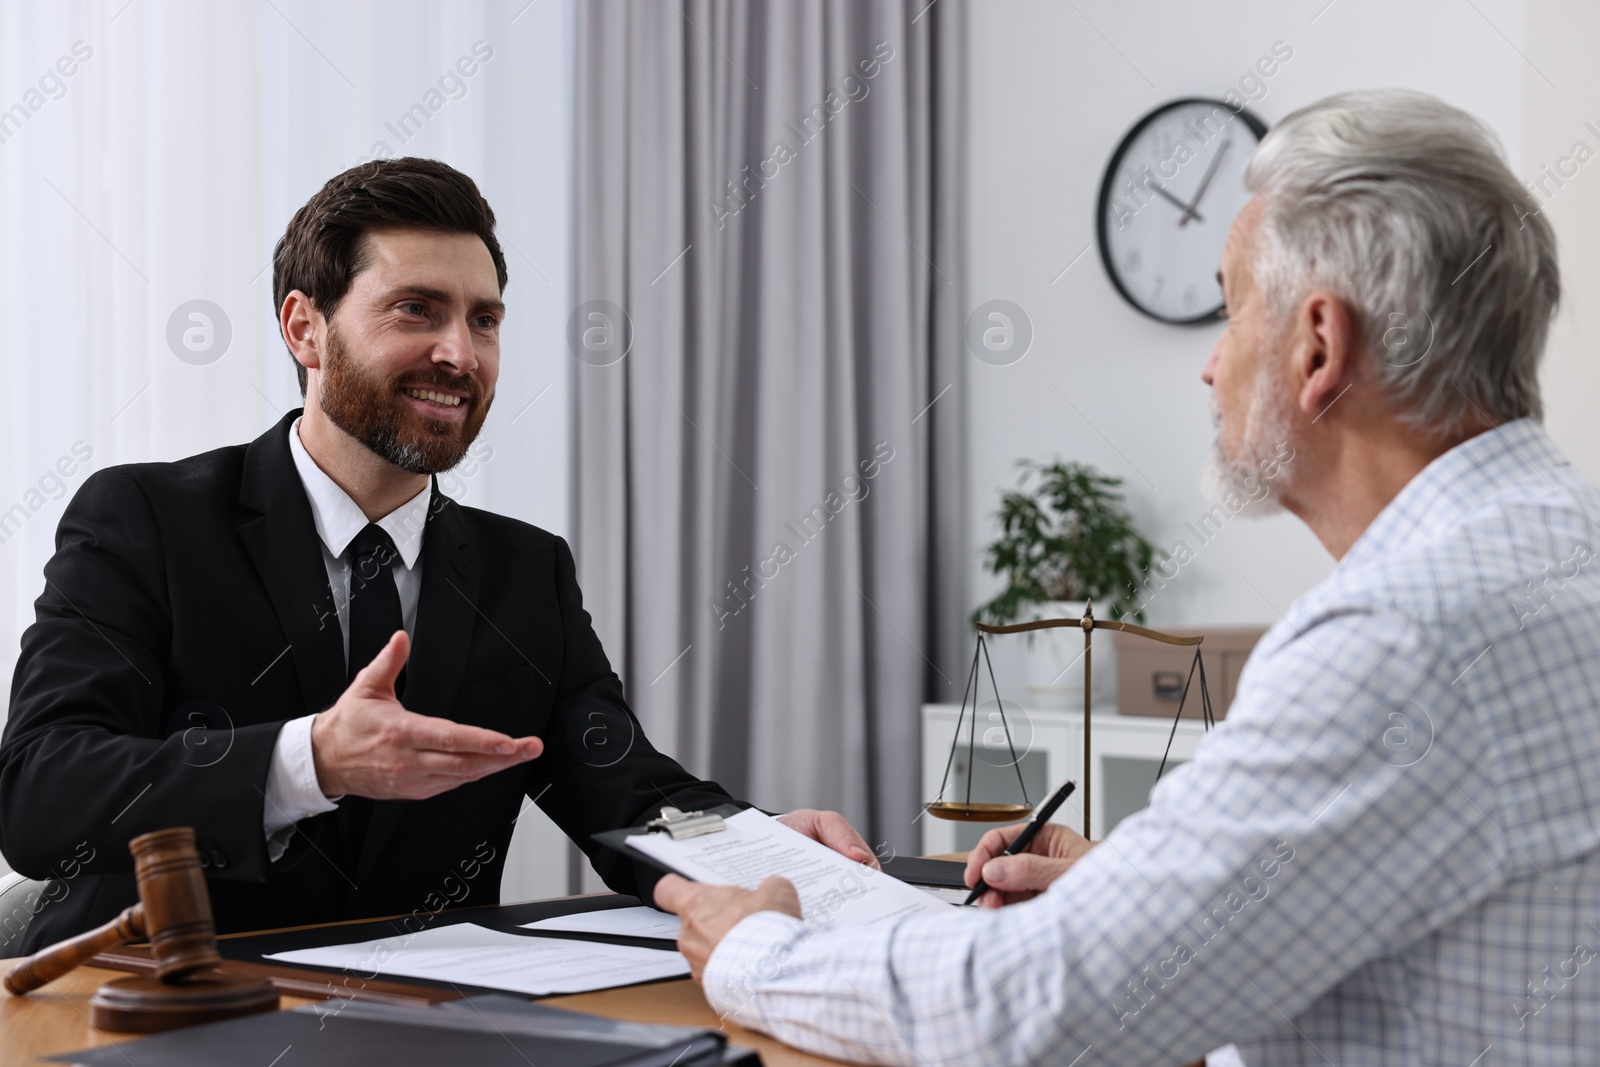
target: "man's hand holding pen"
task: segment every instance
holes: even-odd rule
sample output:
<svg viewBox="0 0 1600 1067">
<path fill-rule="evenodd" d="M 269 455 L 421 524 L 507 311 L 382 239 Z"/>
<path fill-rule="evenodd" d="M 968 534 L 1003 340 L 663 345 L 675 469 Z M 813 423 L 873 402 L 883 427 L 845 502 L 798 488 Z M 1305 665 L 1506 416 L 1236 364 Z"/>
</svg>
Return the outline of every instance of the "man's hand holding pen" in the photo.
<svg viewBox="0 0 1600 1067">
<path fill-rule="evenodd" d="M 963 881 L 970 887 L 975 886 L 981 877 L 990 889 L 977 900 L 978 907 L 995 908 L 1029 899 L 1037 895 L 1068 870 L 1096 844 L 1061 824 L 1045 823 L 1022 853 L 1010 856 L 1002 855 L 1029 824 L 1019 823 L 988 831 L 970 853 Z"/>
</svg>

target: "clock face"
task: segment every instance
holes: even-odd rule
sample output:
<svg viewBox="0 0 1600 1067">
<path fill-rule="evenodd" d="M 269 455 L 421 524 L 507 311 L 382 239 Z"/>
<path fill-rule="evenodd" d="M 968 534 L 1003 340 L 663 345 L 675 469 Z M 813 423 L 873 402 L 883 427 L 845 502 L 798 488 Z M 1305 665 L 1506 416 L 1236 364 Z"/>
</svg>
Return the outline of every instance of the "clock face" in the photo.
<svg viewBox="0 0 1600 1067">
<path fill-rule="evenodd" d="M 1142 119 L 1123 140 L 1110 161 L 1100 190 L 1098 230 L 1101 257 L 1117 289 L 1135 308 L 1165 323 L 1195 323 L 1215 320 L 1224 305 L 1216 274 L 1229 225 L 1252 195 L 1242 180 L 1247 162 L 1265 132 L 1265 126 L 1247 110 L 1235 111 L 1221 100 L 1187 99 L 1165 104 Z"/>
</svg>

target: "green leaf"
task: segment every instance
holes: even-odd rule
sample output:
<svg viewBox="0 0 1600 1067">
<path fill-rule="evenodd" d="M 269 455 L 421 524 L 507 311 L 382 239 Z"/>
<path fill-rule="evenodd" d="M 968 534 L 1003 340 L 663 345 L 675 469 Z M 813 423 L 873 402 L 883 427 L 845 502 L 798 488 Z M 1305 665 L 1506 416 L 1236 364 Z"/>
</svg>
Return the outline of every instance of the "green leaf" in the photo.
<svg viewBox="0 0 1600 1067">
<path fill-rule="evenodd" d="M 996 515 L 1001 535 L 982 551 L 986 569 L 1005 580 L 1004 590 L 973 612 L 972 621 L 1005 624 L 1018 620 L 1029 607 L 1050 601 L 1093 599 L 1105 617 L 1143 619 L 1143 612 L 1137 608 L 1139 586 L 1153 559 L 1153 548 L 1138 532 L 1123 501 L 1122 479 L 1107 475 L 1089 466 L 1057 459 L 1048 464 L 1021 459 L 1017 490 L 1003 492 Z"/>
</svg>

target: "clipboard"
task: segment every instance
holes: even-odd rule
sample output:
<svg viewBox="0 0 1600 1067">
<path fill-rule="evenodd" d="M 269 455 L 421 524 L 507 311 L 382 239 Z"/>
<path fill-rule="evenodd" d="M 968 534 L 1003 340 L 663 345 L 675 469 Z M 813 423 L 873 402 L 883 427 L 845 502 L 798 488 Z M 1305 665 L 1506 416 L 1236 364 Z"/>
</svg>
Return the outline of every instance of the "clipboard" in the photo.
<svg viewBox="0 0 1600 1067">
<path fill-rule="evenodd" d="M 726 819 L 748 809 L 738 804 L 727 803 L 702 810 L 683 812 L 673 807 L 663 807 L 659 816 L 643 825 L 596 833 L 590 839 L 661 874 L 673 874 L 695 880 L 655 858 L 628 845 L 629 838 L 652 833 L 666 833 L 679 839 L 724 831 Z"/>
</svg>

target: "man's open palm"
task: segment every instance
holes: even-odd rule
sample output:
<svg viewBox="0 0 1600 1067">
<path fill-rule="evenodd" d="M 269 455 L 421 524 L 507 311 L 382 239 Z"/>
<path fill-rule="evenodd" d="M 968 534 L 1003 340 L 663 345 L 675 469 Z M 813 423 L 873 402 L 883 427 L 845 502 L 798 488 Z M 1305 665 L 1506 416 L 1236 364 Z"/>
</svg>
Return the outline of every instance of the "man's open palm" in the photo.
<svg viewBox="0 0 1600 1067">
<path fill-rule="evenodd" d="M 396 698 L 394 684 L 409 655 L 409 636 L 397 630 L 385 647 L 361 670 L 333 707 L 318 715 L 312 725 L 312 749 L 318 784 L 329 798 L 347 794 L 378 799 L 424 799 L 539 757 L 544 744 L 537 736 L 515 739 L 501 733 L 407 711 Z"/>
</svg>

